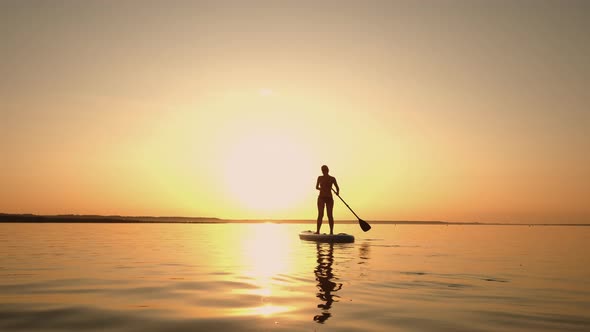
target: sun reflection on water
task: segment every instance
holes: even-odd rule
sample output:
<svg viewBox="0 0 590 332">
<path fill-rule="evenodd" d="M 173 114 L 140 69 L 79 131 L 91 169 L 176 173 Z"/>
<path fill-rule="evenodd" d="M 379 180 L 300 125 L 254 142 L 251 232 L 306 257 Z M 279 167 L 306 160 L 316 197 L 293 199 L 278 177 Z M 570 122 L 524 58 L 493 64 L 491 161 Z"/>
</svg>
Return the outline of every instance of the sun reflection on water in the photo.
<svg viewBox="0 0 590 332">
<path fill-rule="evenodd" d="M 257 307 L 241 309 L 235 310 L 233 313 L 238 316 L 255 316 L 270 317 L 275 314 L 282 313 L 292 310 L 292 307 L 274 305 L 270 304 L 264 304 Z"/>
<path fill-rule="evenodd" d="M 261 296 L 261 305 L 256 307 L 238 310 L 235 314 L 242 315 L 254 315 L 266 317 L 291 310 L 292 308 L 285 306 L 272 305 L 272 296 L 285 296 L 281 283 L 276 277 L 281 274 L 288 274 L 290 270 L 289 261 L 290 243 L 283 240 L 289 237 L 286 228 L 276 224 L 268 223 L 251 225 L 246 232 L 248 233 L 243 235 L 243 239 L 241 250 L 244 269 L 242 276 L 250 282 L 255 287 L 252 289 L 244 290 L 243 293 L 257 295 Z"/>
<path fill-rule="evenodd" d="M 243 236 L 244 240 L 242 250 L 245 267 L 244 274 L 257 280 L 262 281 L 266 281 L 277 274 L 287 272 L 288 266 L 288 260 L 289 244 L 283 240 L 288 237 L 287 230 L 279 225 L 270 223 L 252 225 L 248 229 L 248 233 Z"/>
</svg>

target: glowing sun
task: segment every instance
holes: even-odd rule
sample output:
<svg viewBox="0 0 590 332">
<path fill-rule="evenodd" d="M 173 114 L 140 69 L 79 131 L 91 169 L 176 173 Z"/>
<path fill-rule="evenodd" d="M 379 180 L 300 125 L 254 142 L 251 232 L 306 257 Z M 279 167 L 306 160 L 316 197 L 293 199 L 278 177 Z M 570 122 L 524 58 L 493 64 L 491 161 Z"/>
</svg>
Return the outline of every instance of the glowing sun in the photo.
<svg viewBox="0 0 590 332">
<path fill-rule="evenodd" d="M 224 173 L 227 187 L 235 199 L 248 209 L 269 212 L 288 208 L 298 203 L 305 198 L 306 192 L 313 192 L 314 179 L 312 173 L 309 157 L 301 143 L 286 134 L 276 130 L 258 131 L 243 134 L 228 151 Z"/>
</svg>

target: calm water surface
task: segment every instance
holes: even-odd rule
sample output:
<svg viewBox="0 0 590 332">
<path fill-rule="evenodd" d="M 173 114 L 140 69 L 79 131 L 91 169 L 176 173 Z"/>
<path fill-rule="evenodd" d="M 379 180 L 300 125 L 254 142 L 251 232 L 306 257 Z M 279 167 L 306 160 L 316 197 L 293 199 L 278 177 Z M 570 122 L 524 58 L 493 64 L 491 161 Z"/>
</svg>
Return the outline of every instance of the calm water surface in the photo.
<svg viewBox="0 0 590 332">
<path fill-rule="evenodd" d="M 314 226 L 296 224 L 0 224 L 0 331 L 347 331 L 590 331 L 590 227 L 462 226 L 374 225 L 370 232 L 364 233 L 355 225 L 337 225 L 337 231 L 352 233 L 357 237 L 355 244 L 317 244 L 298 240 L 297 233 Z"/>
</svg>

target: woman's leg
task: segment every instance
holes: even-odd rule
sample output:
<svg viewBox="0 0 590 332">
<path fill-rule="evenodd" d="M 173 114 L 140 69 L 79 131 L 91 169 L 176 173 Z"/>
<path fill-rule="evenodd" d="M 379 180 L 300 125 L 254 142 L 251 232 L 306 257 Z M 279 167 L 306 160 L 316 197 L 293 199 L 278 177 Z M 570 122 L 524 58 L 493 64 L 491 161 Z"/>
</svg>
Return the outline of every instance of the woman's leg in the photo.
<svg viewBox="0 0 590 332">
<path fill-rule="evenodd" d="M 334 221 L 333 214 L 333 209 L 334 203 L 333 199 L 326 202 L 327 211 L 329 222 L 330 230 L 330 234 L 333 234 Z"/>
<path fill-rule="evenodd" d="M 323 216 L 324 212 L 324 201 L 319 197 L 318 196 L 317 203 L 318 212 L 317 223 L 317 228 L 316 233 L 319 234 L 322 223 Z"/>
</svg>

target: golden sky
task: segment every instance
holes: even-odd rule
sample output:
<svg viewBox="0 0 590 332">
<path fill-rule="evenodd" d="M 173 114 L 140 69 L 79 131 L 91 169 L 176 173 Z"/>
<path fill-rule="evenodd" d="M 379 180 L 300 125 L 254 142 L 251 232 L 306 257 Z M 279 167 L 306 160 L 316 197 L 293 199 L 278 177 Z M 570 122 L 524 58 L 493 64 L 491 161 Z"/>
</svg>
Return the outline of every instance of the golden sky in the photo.
<svg viewBox="0 0 590 332">
<path fill-rule="evenodd" d="M 590 222 L 590 42 L 590 1 L 27 1 L 0 1 L 0 212 L 50 214 L 70 213 L 91 214 L 210 216 L 225 218 L 266 218 L 315 219 L 315 183 L 322 164 L 327 164 L 340 184 L 342 197 L 366 220 L 433 220 L 505 222 Z M 355 219 L 342 204 L 336 201 L 335 219 Z"/>
</svg>

